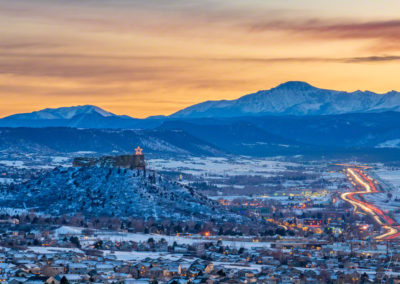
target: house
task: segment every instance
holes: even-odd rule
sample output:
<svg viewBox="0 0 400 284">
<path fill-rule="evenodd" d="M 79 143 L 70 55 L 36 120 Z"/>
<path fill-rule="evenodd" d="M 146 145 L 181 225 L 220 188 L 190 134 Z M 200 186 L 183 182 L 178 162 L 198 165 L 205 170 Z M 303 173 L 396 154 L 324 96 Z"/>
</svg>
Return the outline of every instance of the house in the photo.
<svg viewBox="0 0 400 284">
<path fill-rule="evenodd" d="M 85 276 L 84 275 L 76 274 L 60 274 L 55 277 L 55 278 L 57 281 L 61 281 L 61 280 L 64 276 L 68 281 L 70 283 L 82 283 L 85 278 Z"/>
<path fill-rule="evenodd" d="M 54 277 L 49 277 L 46 281 L 45 283 L 48 284 L 58 284 L 61 282 L 59 281 Z"/>
<path fill-rule="evenodd" d="M 187 253 L 188 251 L 189 250 L 185 247 L 181 246 L 174 246 L 174 253 Z"/>
<path fill-rule="evenodd" d="M 114 266 L 110 264 L 104 263 L 98 263 L 100 264 L 96 264 L 96 270 L 99 272 L 109 272 L 114 271 Z"/>
<path fill-rule="evenodd" d="M 49 277 L 45 276 L 40 276 L 36 275 L 31 277 L 30 277 L 23 283 L 32 284 L 42 284 L 47 282 L 45 281 L 47 281 Z"/>
<path fill-rule="evenodd" d="M 150 282 L 150 280 L 148 279 L 139 279 L 127 278 L 129 279 L 125 279 L 124 284 L 149 284 Z"/>
<path fill-rule="evenodd" d="M 86 264 L 80 263 L 72 263 L 68 265 L 67 269 L 68 273 L 75 274 L 86 274 L 88 270 L 88 266 Z"/>
<path fill-rule="evenodd" d="M 7 282 L 9 284 L 16 284 L 25 283 L 27 280 L 27 278 L 21 277 L 12 277 L 14 278 L 10 278 Z"/>
<path fill-rule="evenodd" d="M 181 275 L 182 271 L 181 265 L 178 263 L 171 263 L 164 268 L 163 272 L 163 276 L 165 277 L 169 277 L 179 275 Z"/>
</svg>

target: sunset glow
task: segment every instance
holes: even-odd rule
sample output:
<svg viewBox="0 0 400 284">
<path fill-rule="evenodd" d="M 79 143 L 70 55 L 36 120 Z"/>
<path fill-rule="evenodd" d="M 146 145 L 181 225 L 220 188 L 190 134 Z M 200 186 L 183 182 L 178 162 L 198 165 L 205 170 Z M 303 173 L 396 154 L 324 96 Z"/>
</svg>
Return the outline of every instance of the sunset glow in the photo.
<svg viewBox="0 0 400 284">
<path fill-rule="evenodd" d="M 250 0 L 217 1 L 213 0 L 191 1 L 175 0 L 171 1 L 151 0 L 146 1 L 118 0 L 114 1 L 42 0 L 35 1 L 27 0 L 16 1 L 0 0 L 0 117 L 15 113 L 28 112 L 44 108 L 88 104 L 93 104 L 115 113 L 141 117 L 170 114 L 190 105 L 207 100 L 232 99 L 263 89 L 268 89 L 288 80 L 306 81 L 317 87 L 350 91 L 362 88 L 381 93 L 400 88 L 398 77 L 400 70 L 400 20 L 398 16 L 400 2 L 363 0 L 339 2 L 325 1 L 272 1 Z"/>
</svg>

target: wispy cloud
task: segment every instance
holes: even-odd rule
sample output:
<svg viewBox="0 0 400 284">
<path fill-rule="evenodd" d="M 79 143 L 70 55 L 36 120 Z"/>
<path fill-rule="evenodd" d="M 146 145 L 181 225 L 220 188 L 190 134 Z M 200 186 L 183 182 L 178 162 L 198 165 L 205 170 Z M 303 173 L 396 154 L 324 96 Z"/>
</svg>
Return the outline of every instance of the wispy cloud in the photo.
<svg viewBox="0 0 400 284">
<path fill-rule="evenodd" d="M 296 20 L 290 19 L 274 21 L 266 21 L 256 22 L 246 25 L 249 32 L 256 33 L 271 31 L 282 31 L 316 40 L 322 40 L 331 39 L 336 40 L 341 39 L 345 40 L 366 39 L 376 40 L 372 47 L 377 50 L 394 49 L 400 49 L 400 19 L 361 22 L 353 19 L 332 20 L 330 19 L 318 19 L 314 18 L 306 20 Z M 386 42 L 392 43 L 388 46 Z"/>
<path fill-rule="evenodd" d="M 0 98 L 13 97 L 15 107 L 20 104 L 26 106 L 29 97 L 33 103 L 64 101 L 96 104 L 97 101 L 112 104 L 135 116 L 133 100 L 139 106 L 135 110 L 143 116 L 150 114 L 160 114 L 160 109 L 166 106 L 171 113 L 184 105 L 211 99 L 232 99 L 252 90 L 268 88 L 287 80 L 305 80 L 326 87 L 347 89 L 368 88 L 377 91 L 399 88 L 396 75 L 399 71 L 397 62 L 400 58 L 400 21 L 396 14 L 362 17 L 357 13 L 344 15 L 339 8 L 335 13 L 314 13 L 320 9 L 328 9 L 318 2 L 312 5 L 297 1 L 235 0 L 229 1 L 207 0 L 113 0 L 58 0 L 24 0 L 14 1 L 0 0 Z M 6 107 L 0 105 L 4 114 L 8 111 Z"/>
<path fill-rule="evenodd" d="M 388 55 L 384 56 L 375 56 L 359 57 L 355 57 L 346 59 L 345 62 L 350 63 L 374 63 L 385 62 L 400 61 L 400 56 L 391 55 Z"/>
<path fill-rule="evenodd" d="M 268 57 L 245 57 L 241 56 L 235 57 L 207 57 L 181 56 L 177 55 L 173 56 L 153 55 L 148 56 L 144 55 L 124 55 L 102 54 L 74 53 L 50 53 L 34 52 L 30 53 L 14 51 L 16 50 L 12 48 L 9 48 L 13 50 L 1 50 L 2 46 L 0 43 L 0 58 L 8 59 L 41 60 L 47 59 L 51 60 L 64 59 L 69 59 L 90 60 L 91 62 L 106 61 L 110 60 L 118 62 L 168 62 L 202 62 L 206 61 L 248 63 L 280 63 L 291 62 L 295 63 L 310 62 L 322 62 L 345 63 L 391 62 L 400 60 L 400 55 L 385 55 L 375 56 L 353 57 Z M 91 64 L 88 68 L 94 68 Z M 168 67 L 167 71 L 171 71 L 170 67 Z M 98 64 L 104 64 L 99 62 Z"/>
<path fill-rule="evenodd" d="M 243 62 L 264 63 L 299 63 L 313 63 L 311 62 L 320 63 L 373 63 L 380 63 L 391 62 L 400 60 L 400 56 L 394 55 L 385 55 L 381 56 L 376 56 L 354 57 L 286 57 L 264 58 L 215 58 L 210 60 L 215 60 Z"/>
</svg>

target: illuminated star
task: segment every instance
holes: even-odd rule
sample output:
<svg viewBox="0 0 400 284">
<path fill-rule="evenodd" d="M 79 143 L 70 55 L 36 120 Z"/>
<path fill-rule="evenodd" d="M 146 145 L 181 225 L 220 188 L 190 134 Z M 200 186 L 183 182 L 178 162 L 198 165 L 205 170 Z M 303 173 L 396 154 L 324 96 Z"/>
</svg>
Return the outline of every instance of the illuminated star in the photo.
<svg viewBox="0 0 400 284">
<path fill-rule="evenodd" d="M 135 155 L 142 155 L 142 153 L 143 149 L 138 146 L 138 147 L 134 149 L 135 151 Z"/>
</svg>

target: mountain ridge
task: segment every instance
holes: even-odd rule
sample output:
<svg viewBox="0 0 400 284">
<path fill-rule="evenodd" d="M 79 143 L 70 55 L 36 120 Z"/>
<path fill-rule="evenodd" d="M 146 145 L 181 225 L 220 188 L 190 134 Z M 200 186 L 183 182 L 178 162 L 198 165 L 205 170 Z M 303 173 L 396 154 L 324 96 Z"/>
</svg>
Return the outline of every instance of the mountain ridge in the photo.
<svg viewBox="0 0 400 284">
<path fill-rule="evenodd" d="M 294 116 L 254 116 L 231 118 L 208 118 L 180 119 L 163 121 L 159 126 L 148 129 L 135 130 L 131 129 L 86 129 L 66 127 L 30 128 L 0 128 L 0 151 L 7 153 L 40 153 L 44 155 L 58 155 L 62 153 L 69 153 L 73 156 L 75 152 L 86 151 L 101 154 L 123 154 L 132 152 L 133 146 L 140 145 L 145 151 L 146 155 L 172 157 L 189 155 L 202 156 L 246 155 L 253 156 L 296 155 L 300 154 L 323 155 L 331 153 L 340 153 L 345 154 L 360 153 L 398 160 L 400 156 L 400 135 L 398 131 L 400 124 L 400 112 L 384 112 L 382 113 L 364 113 L 354 114 Z"/>
<path fill-rule="evenodd" d="M 104 117 L 114 116 L 118 116 L 110 112 L 104 110 L 94 105 L 78 105 L 76 106 L 65 107 L 53 108 L 46 108 L 41 110 L 28 113 L 15 114 L 7 117 L 11 118 L 26 119 L 69 119 L 76 115 L 82 114 L 97 113 Z"/>
<path fill-rule="evenodd" d="M 150 153 L 158 155 L 206 155 L 208 156 L 221 155 L 225 152 L 217 148 L 210 144 L 180 130 L 132 130 L 128 129 L 120 130 L 96 129 L 83 129 L 60 127 L 50 127 L 48 128 L 0 128 L 0 151 L 11 153 L 30 153 L 34 152 L 43 154 L 72 153 L 82 151 L 87 151 L 106 154 L 117 153 L 121 154 L 132 153 L 134 145 L 139 145 L 145 149 L 146 155 Z"/>
<path fill-rule="evenodd" d="M 297 116 L 326 115 L 334 115 L 350 113 L 380 113 L 390 111 L 400 112 L 400 92 L 392 91 L 382 94 L 366 91 L 347 92 L 317 88 L 308 83 L 300 81 L 288 81 L 268 90 L 261 90 L 254 93 L 245 95 L 237 99 L 227 100 L 207 101 L 187 107 L 168 116 L 151 116 L 144 119 L 140 119 L 125 115 L 117 115 L 93 105 L 85 105 L 56 108 L 49 108 L 29 113 L 15 114 L 0 119 L 0 127 L 32 127 L 36 128 L 47 127 L 101 128 L 126 129 L 144 129 L 158 127 L 165 121 L 177 119 L 210 118 L 228 118 L 252 116 L 258 117 L 271 115 L 282 116 L 292 115 Z"/>
<path fill-rule="evenodd" d="M 245 95 L 237 99 L 231 100 L 208 101 L 196 104 L 172 114 L 170 117 L 175 118 L 225 117 L 253 116 L 276 115 L 297 115 L 301 116 L 310 115 L 322 115 L 352 113 L 379 112 L 388 111 L 400 111 L 400 92 L 392 91 L 383 94 L 379 94 L 368 91 L 359 91 L 350 92 L 331 90 L 318 88 L 313 86 L 308 83 L 300 81 L 289 81 L 268 90 L 263 90 L 250 94 Z"/>
</svg>

